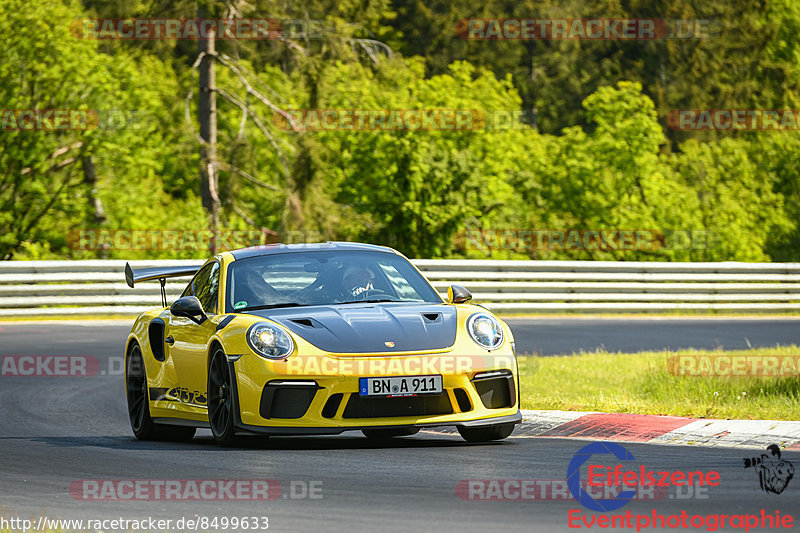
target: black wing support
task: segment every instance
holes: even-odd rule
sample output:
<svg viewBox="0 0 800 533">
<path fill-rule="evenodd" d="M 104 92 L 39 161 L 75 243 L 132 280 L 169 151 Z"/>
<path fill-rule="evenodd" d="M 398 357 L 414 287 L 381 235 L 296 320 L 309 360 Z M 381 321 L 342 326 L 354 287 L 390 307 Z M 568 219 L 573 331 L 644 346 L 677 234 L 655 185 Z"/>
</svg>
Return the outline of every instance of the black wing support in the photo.
<svg viewBox="0 0 800 533">
<path fill-rule="evenodd" d="M 165 267 L 145 268 L 133 270 L 128 262 L 126 263 L 125 270 L 125 276 L 128 287 L 134 288 L 135 283 L 143 281 L 159 280 L 161 287 L 162 304 L 165 308 L 167 304 L 165 285 L 167 278 L 178 277 L 193 276 L 203 265 L 193 265 L 169 267 Z"/>
</svg>

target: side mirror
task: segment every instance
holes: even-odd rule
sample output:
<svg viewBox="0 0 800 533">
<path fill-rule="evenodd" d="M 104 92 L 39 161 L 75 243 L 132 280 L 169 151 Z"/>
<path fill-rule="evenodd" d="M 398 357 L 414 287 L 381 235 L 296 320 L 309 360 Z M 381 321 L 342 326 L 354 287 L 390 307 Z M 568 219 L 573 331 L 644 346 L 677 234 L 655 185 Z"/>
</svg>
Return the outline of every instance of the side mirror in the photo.
<svg viewBox="0 0 800 533">
<path fill-rule="evenodd" d="M 171 314 L 175 316 L 188 318 L 199 325 L 207 319 L 199 299 L 195 296 L 185 296 L 177 300 L 171 305 L 170 310 Z"/>
<path fill-rule="evenodd" d="M 460 285 L 452 285 L 448 287 L 448 302 L 456 304 L 466 303 L 472 300 L 472 295 L 469 290 L 464 287 Z"/>
</svg>

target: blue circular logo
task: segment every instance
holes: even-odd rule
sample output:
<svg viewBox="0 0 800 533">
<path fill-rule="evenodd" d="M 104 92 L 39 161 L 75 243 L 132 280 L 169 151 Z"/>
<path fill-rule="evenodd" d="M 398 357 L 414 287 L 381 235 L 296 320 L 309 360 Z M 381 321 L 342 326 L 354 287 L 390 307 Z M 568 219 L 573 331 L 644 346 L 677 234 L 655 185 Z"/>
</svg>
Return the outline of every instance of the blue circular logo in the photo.
<svg viewBox="0 0 800 533">
<path fill-rule="evenodd" d="M 573 498 L 583 506 L 594 511 L 603 512 L 613 511 L 621 508 L 636 496 L 636 491 L 631 490 L 621 491 L 615 498 L 595 500 L 581 487 L 580 467 L 587 462 L 592 455 L 609 454 L 614 455 L 619 461 L 627 461 L 634 460 L 634 456 L 629 451 L 619 444 L 607 442 L 594 442 L 580 449 L 573 457 L 568 466 L 567 475 L 567 484 Z"/>
</svg>

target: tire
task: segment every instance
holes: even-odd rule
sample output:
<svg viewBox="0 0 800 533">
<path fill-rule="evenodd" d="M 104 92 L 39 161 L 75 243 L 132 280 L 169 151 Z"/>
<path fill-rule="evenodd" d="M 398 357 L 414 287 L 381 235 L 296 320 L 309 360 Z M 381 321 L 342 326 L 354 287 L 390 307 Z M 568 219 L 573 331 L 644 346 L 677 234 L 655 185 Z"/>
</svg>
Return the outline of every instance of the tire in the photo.
<svg viewBox="0 0 800 533">
<path fill-rule="evenodd" d="M 226 355 L 222 349 L 217 347 L 212 356 L 208 374 L 208 388 L 207 392 L 209 423 L 214 438 L 217 443 L 224 446 L 232 446 L 236 441 L 234 418 L 234 411 L 236 404 L 233 394 L 234 389 L 230 370 Z"/>
<path fill-rule="evenodd" d="M 398 437 L 409 436 L 415 435 L 419 432 L 420 428 L 376 428 L 374 429 L 363 429 L 362 432 L 367 439 L 378 440 L 387 440 Z"/>
<path fill-rule="evenodd" d="M 132 430 L 136 438 L 140 440 L 175 441 L 189 441 L 194 437 L 196 429 L 192 427 L 174 426 L 155 424 L 150 416 L 146 372 L 140 346 L 135 341 L 129 348 L 126 365 L 126 392 L 129 418 Z"/>
<path fill-rule="evenodd" d="M 513 432 L 515 425 L 514 423 L 505 423 L 479 427 L 471 427 L 457 426 L 457 429 L 463 439 L 471 443 L 482 443 L 500 440 L 507 438 Z"/>
</svg>

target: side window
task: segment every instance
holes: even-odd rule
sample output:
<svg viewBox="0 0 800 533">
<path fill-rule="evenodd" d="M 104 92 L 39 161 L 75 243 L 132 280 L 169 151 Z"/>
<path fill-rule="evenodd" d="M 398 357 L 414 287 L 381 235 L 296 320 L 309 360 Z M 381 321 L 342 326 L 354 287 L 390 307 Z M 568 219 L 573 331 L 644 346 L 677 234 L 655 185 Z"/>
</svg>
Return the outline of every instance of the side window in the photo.
<svg viewBox="0 0 800 533">
<path fill-rule="evenodd" d="M 182 296 L 194 295 L 198 298 L 204 311 L 211 314 L 216 314 L 217 310 L 217 299 L 219 287 L 219 275 L 220 269 L 218 263 L 214 262 L 207 265 L 198 272 L 184 291 Z"/>
<path fill-rule="evenodd" d="M 217 300 L 219 285 L 219 264 L 215 262 L 208 265 L 204 279 L 196 279 L 193 285 L 194 294 L 200 301 L 205 313 L 216 314 L 217 310 Z"/>
<path fill-rule="evenodd" d="M 189 295 L 194 295 L 193 289 L 194 281 L 195 278 L 193 278 L 184 290 L 180 297 L 191 296 Z M 196 277 L 199 274 L 195 274 Z"/>
</svg>

